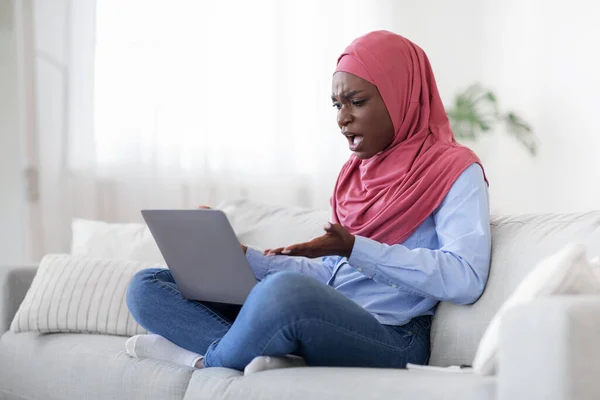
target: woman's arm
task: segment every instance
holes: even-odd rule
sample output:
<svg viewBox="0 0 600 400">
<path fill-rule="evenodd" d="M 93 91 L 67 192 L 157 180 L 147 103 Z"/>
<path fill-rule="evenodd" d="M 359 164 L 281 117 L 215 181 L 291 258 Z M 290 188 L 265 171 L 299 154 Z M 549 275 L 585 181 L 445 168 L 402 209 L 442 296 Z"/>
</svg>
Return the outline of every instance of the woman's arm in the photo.
<svg viewBox="0 0 600 400">
<path fill-rule="evenodd" d="M 425 297 L 462 304 L 469 304 L 475 302 L 483 291 L 488 277 L 490 260 L 491 240 L 488 192 L 481 168 L 475 163 L 462 173 L 434 214 L 434 220 L 441 249 L 433 250 L 423 248 L 409 249 L 402 245 L 386 245 L 357 235 L 348 264 L 371 279 L 398 289 Z"/>
<path fill-rule="evenodd" d="M 298 272 L 316 279 L 325 283 L 330 279 L 333 269 L 331 260 L 326 257 L 322 257 L 318 259 L 314 259 L 303 257 L 280 256 L 278 257 L 266 256 L 260 251 L 251 247 L 241 244 L 242 249 L 250 265 L 256 279 L 262 280 L 267 276 L 273 273 L 281 271 L 291 271 Z M 211 209 L 211 207 L 202 204 L 198 209 Z"/>
<path fill-rule="evenodd" d="M 246 251 L 246 257 L 253 271 L 256 278 L 260 280 L 273 273 L 281 271 L 292 271 L 301 273 L 305 275 L 310 276 L 322 282 L 327 282 L 331 276 L 332 272 L 332 266 L 329 259 L 326 257 L 314 259 L 304 257 L 276 256 L 266 256 L 260 251 L 249 246 Z"/>
</svg>

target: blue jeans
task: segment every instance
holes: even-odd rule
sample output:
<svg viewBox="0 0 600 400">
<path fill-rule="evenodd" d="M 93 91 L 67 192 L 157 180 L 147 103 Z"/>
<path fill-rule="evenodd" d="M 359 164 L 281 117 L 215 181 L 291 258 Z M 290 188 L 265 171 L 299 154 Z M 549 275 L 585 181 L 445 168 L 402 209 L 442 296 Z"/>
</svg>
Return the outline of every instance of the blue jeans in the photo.
<svg viewBox="0 0 600 400">
<path fill-rule="evenodd" d="M 224 367 L 242 370 L 254 357 L 262 355 L 275 356 L 293 354 L 303 357 L 308 366 L 374 367 L 379 368 L 404 368 L 407 363 L 424 364 L 428 362 L 431 316 L 416 317 L 404 326 L 382 325 L 367 311 L 331 287 L 312 278 L 293 272 L 280 272 L 271 275 L 256 285 L 242 307 L 187 300 L 180 293 L 169 270 L 163 269 L 147 269 L 138 272 L 131 280 L 127 293 L 127 305 L 135 320 L 148 331 L 162 336 L 181 347 L 204 356 L 204 367 Z"/>
</svg>

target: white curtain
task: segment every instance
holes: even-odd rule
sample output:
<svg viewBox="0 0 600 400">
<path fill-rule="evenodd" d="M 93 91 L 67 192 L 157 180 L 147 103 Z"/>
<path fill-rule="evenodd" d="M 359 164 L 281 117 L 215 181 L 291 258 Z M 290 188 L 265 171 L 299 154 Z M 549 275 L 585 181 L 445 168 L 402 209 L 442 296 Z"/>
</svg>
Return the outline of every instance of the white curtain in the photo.
<svg viewBox="0 0 600 400">
<path fill-rule="evenodd" d="M 200 204 L 215 205 L 226 199 L 247 198 L 267 203 L 326 208 L 338 170 L 350 154 L 338 129 L 330 99 L 330 81 L 338 55 L 353 38 L 374 29 L 392 29 L 401 19 L 393 0 L 367 1 L 308 1 L 258 0 L 254 1 L 136 0 L 57 0 L 53 2 L 33 0 L 36 35 L 36 111 L 38 127 L 34 141 L 39 142 L 40 201 L 35 205 L 41 215 L 34 230 L 43 234 L 32 246 L 32 260 L 48 252 L 69 251 L 71 219 L 84 218 L 123 222 L 141 221 L 139 211 L 144 208 L 190 208 Z"/>
</svg>

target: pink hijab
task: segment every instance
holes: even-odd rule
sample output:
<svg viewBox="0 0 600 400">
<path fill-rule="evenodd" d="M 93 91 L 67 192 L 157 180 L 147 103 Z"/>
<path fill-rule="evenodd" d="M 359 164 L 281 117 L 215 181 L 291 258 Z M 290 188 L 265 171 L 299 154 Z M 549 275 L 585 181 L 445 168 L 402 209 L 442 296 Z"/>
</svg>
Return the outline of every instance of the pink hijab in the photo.
<svg viewBox="0 0 600 400">
<path fill-rule="evenodd" d="M 370 159 L 362 160 L 352 155 L 339 174 L 331 201 L 334 222 L 342 225 L 353 234 L 370 238 L 386 244 L 402 244 L 441 203 L 453 184 L 462 172 L 473 163 L 481 163 L 473 152 L 455 141 L 446 113 L 441 100 L 430 64 L 424 51 L 406 38 L 387 31 L 374 31 L 353 41 L 339 58 L 336 70 L 351 73 L 377 86 L 393 123 L 395 134 L 392 144 L 387 148 Z"/>
</svg>

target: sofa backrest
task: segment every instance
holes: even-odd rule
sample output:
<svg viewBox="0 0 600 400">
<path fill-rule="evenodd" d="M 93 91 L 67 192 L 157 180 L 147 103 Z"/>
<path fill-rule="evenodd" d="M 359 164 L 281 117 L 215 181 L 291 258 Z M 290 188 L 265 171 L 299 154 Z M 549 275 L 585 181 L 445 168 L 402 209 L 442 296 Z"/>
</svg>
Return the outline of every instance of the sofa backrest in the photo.
<svg viewBox="0 0 600 400">
<path fill-rule="evenodd" d="M 580 242 L 587 244 L 590 258 L 600 255 L 600 211 L 575 214 L 544 214 L 495 217 L 492 221 L 492 262 L 489 280 L 481 298 L 473 305 L 461 306 L 443 302 L 439 304 L 433 321 L 431 341 L 432 349 L 430 364 L 444 366 L 462 364 L 471 364 L 481 338 L 492 317 L 521 281 L 541 259 L 553 254 L 570 242 Z M 272 206 L 245 200 L 223 202 L 217 207 L 226 213 L 241 242 L 261 248 L 277 247 L 305 241 L 322 234 L 324 223 L 329 220 L 329 211 L 325 210 Z M 109 224 L 92 221 L 74 221 L 73 254 L 153 262 L 164 262 L 150 234 L 144 224 Z"/>
<path fill-rule="evenodd" d="M 430 364 L 441 366 L 468 364 L 472 363 L 480 340 L 491 319 L 503 303 L 527 274 L 534 268 L 538 261 L 557 252 L 568 243 L 579 242 L 587 245 L 589 258 L 600 255 L 600 212 L 568 214 L 544 214 L 496 217 L 492 219 L 492 258 L 490 274 L 484 293 L 474 305 L 462 306 L 444 302 L 439 304 L 434 318 L 432 327 Z"/>
</svg>

